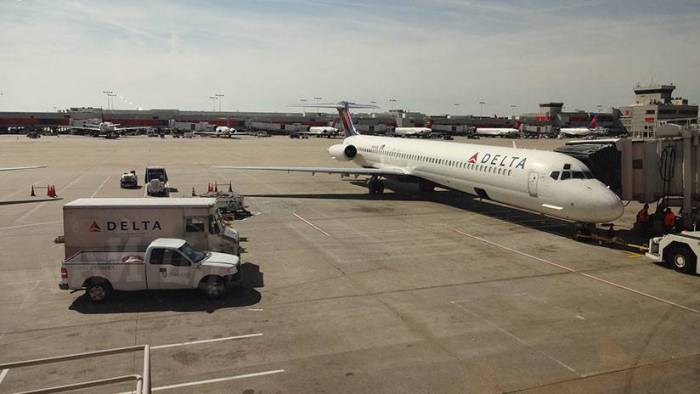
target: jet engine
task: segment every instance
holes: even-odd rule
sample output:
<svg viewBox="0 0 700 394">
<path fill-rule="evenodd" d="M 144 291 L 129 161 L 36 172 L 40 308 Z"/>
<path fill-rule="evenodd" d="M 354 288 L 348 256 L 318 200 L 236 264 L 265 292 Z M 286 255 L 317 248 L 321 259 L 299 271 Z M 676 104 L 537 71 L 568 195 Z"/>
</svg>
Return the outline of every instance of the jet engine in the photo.
<svg viewBox="0 0 700 394">
<path fill-rule="evenodd" d="M 357 148 L 352 145 L 337 144 L 332 146 L 328 149 L 329 155 L 337 160 L 344 161 L 348 161 L 353 159 L 357 154 Z"/>
</svg>

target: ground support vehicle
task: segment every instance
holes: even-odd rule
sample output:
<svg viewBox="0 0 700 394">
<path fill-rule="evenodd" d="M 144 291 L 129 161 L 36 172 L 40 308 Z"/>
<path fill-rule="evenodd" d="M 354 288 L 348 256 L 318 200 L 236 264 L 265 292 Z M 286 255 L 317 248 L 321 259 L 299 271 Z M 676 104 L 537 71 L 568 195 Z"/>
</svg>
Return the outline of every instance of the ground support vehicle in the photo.
<svg viewBox="0 0 700 394">
<path fill-rule="evenodd" d="M 149 245 L 144 252 L 126 252 L 104 251 L 79 252 L 62 262 L 59 288 L 63 290 L 72 290 L 85 289 L 87 295 L 92 302 L 102 302 L 109 298 L 112 291 L 160 290 L 171 289 L 199 289 L 209 298 L 219 298 L 233 285 L 240 283 L 240 261 L 237 256 L 228 254 L 202 251 L 195 248 L 182 239 L 158 238 Z"/>
<path fill-rule="evenodd" d="M 700 255 L 700 231 L 683 231 L 676 234 L 668 234 L 664 236 L 650 239 L 649 244 L 649 250 L 646 254 L 646 256 L 656 262 L 662 262 L 674 268 L 675 270 L 686 273 L 700 274 L 697 263 L 697 256 Z"/>
</svg>

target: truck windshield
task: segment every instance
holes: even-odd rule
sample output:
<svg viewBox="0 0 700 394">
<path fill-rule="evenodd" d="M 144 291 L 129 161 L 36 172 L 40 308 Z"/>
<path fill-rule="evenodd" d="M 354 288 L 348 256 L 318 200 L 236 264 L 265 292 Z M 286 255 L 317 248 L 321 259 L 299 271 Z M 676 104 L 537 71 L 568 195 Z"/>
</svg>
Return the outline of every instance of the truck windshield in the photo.
<svg viewBox="0 0 700 394">
<path fill-rule="evenodd" d="M 178 249 L 185 255 L 193 262 L 197 263 L 204 259 L 207 255 L 205 253 L 194 248 L 190 245 L 186 243 Z"/>
</svg>

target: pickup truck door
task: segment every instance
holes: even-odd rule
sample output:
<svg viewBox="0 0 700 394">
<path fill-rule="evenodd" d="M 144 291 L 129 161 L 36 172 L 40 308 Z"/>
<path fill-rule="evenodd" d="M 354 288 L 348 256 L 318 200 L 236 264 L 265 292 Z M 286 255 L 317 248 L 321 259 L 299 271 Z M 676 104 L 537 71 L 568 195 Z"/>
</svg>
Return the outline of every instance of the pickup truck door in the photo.
<svg viewBox="0 0 700 394">
<path fill-rule="evenodd" d="M 188 289 L 193 287 L 192 281 L 194 268 L 196 269 L 189 260 L 176 249 L 160 248 L 154 248 L 151 252 L 150 259 L 147 268 L 148 289 Z"/>
</svg>

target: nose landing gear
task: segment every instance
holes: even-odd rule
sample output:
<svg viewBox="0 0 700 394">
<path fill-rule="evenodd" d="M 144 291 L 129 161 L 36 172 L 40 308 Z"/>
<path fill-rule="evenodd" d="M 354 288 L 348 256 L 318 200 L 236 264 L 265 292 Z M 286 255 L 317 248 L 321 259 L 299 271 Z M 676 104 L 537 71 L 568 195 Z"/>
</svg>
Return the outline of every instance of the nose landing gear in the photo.
<svg viewBox="0 0 700 394">
<path fill-rule="evenodd" d="M 372 176 L 368 182 L 369 192 L 370 195 L 379 195 L 383 194 L 384 190 L 384 182 L 380 178 L 376 176 Z"/>
</svg>

